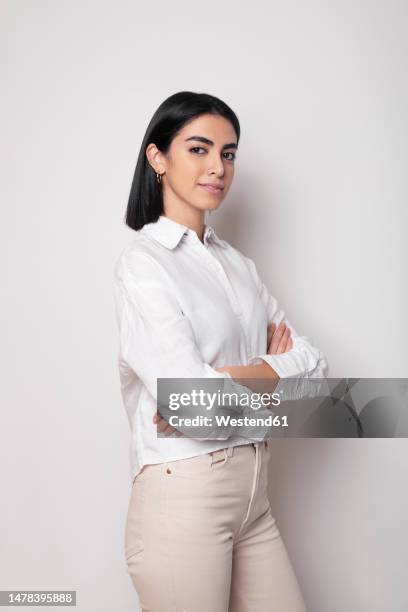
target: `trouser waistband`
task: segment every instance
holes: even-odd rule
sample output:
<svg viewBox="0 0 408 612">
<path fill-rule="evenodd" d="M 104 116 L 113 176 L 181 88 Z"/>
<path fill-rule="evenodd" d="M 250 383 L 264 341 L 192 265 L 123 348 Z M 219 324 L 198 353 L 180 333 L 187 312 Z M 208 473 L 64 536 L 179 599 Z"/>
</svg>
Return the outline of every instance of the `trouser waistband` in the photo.
<svg viewBox="0 0 408 612">
<path fill-rule="evenodd" d="M 255 449 L 256 444 L 264 445 L 264 447 L 268 448 L 268 440 L 264 440 L 259 442 L 251 442 L 247 444 L 240 445 L 223 448 L 218 450 L 209 452 L 208 455 L 212 456 L 212 464 L 216 463 L 220 461 L 223 461 L 227 459 L 227 457 L 232 457 L 235 449 L 243 447 L 251 446 Z"/>
</svg>

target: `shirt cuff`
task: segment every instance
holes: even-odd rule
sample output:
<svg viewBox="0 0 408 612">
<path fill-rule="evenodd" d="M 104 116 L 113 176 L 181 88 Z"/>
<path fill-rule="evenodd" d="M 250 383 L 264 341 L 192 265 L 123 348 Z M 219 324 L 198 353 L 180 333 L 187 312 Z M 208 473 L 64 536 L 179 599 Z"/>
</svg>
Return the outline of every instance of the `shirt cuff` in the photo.
<svg viewBox="0 0 408 612">
<path fill-rule="evenodd" d="M 310 377 L 310 369 L 315 365 L 312 359 L 307 361 L 307 355 L 305 355 L 305 362 L 300 355 L 288 352 L 275 355 L 268 354 L 254 357 L 249 360 L 249 365 L 257 365 L 263 360 L 273 368 L 279 376 L 279 380 L 273 392 L 282 394 L 282 401 L 289 400 L 295 400 L 303 398 L 312 398 L 330 395 L 330 391 L 323 371 L 320 378 L 314 379 Z"/>
<path fill-rule="evenodd" d="M 301 363 L 299 363 L 299 359 L 295 359 L 288 353 L 282 353 L 278 355 L 272 355 L 268 354 L 252 357 L 249 361 L 249 365 L 256 365 L 260 364 L 262 360 L 264 361 L 274 369 L 280 378 L 287 378 L 305 375 L 305 370 Z"/>
</svg>

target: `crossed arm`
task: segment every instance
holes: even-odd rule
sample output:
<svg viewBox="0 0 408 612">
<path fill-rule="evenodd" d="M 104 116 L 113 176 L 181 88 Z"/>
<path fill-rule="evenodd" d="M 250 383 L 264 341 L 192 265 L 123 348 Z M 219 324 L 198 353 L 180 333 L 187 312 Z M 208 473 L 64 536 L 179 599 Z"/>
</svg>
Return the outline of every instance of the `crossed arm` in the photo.
<svg viewBox="0 0 408 612">
<path fill-rule="evenodd" d="M 229 365 L 214 369 L 220 372 L 226 372 L 231 375 L 233 379 L 249 379 L 247 386 L 255 391 L 258 391 L 257 379 L 274 381 L 278 382 L 280 377 L 270 364 L 263 360 L 261 364 L 252 364 L 243 366 Z M 268 324 L 268 354 L 280 354 L 290 350 L 293 346 L 293 341 L 291 337 L 291 330 L 282 320 L 277 328 L 274 322 Z"/>
<path fill-rule="evenodd" d="M 307 379 L 314 377 L 325 377 L 329 366 L 322 352 L 312 344 L 306 336 L 299 336 L 278 306 L 277 301 L 269 292 L 258 276 L 254 262 L 243 255 L 243 263 L 247 267 L 267 313 L 268 331 L 267 353 L 251 357 L 247 366 L 230 364 L 215 369 L 204 361 L 197 345 L 191 324 L 183 315 L 173 293 L 169 287 L 166 272 L 150 255 L 130 250 L 118 263 L 115 271 L 120 340 L 124 359 L 144 383 L 152 397 L 157 396 L 157 372 L 163 378 L 205 378 L 209 377 L 238 379 L 241 383 L 246 378 L 244 385 L 258 392 L 258 384 L 265 383 L 275 388 L 281 378 Z"/>
<path fill-rule="evenodd" d="M 214 369 L 219 372 L 227 372 L 233 379 L 249 379 L 245 381 L 246 386 L 255 391 L 265 391 L 262 381 L 267 381 L 268 385 L 268 392 L 273 393 L 280 378 L 277 373 L 266 361 L 262 360 L 262 363 L 257 365 L 247 365 L 243 366 L 229 365 Z M 273 322 L 268 325 L 268 354 L 281 354 L 291 349 L 293 345 L 290 328 L 282 321 L 277 328 Z M 157 430 L 167 436 L 174 434 L 180 438 L 183 434 L 171 425 L 156 411 L 153 417 L 153 422 L 157 424 Z"/>
</svg>

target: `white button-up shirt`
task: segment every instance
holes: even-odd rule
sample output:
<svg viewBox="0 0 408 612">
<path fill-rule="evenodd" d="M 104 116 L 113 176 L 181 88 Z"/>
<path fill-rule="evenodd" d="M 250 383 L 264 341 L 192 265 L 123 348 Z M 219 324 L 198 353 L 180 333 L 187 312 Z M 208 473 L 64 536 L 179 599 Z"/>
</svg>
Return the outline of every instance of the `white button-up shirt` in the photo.
<svg viewBox="0 0 408 612">
<path fill-rule="evenodd" d="M 157 409 L 157 378 L 186 378 L 217 377 L 232 380 L 229 374 L 213 369 L 227 365 L 246 365 L 258 363 L 261 358 L 273 367 L 280 378 L 325 378 L 328 373 L 328 363 L 322 352 L 305 336 L 299 336 L 259 277 L 254 262 L 216 234 L 211 226 L 205 224 L 203 242 L 193 230 L 161 214 L 158 221 L 144 225 L 122 252 L 114 268 L 114 292 L 119 335 L 119 372 L 122 397 L 131 428 L 130 461 L 131 479 L 135 478 L 145 464 L 155 464 L 194 456 L 227 447 L 248 443 L 249 439 L 234 435 L 225 440 L 194 439 L 187 437 L 159 437 L 153 416 Z M 276 355 L 267 355 L 267 325 L 271 322 L 280 323 L 283 318 L 290 330 L 294 346 L 288 352 Z"/>
</svg>

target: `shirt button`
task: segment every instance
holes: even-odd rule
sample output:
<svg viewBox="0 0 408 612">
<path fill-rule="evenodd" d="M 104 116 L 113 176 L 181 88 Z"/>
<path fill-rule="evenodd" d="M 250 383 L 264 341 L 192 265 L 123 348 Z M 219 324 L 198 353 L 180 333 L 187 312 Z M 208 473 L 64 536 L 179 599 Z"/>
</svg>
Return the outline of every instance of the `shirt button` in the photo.
<svg viewBox="0 0 408 612">
<path fill-rule="evenodd" d="M 171 474 L 171 469 L 169 468 L 167 468 L 166 471 L 167 474 Z"/>
</svg>

